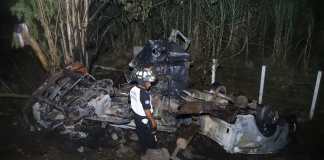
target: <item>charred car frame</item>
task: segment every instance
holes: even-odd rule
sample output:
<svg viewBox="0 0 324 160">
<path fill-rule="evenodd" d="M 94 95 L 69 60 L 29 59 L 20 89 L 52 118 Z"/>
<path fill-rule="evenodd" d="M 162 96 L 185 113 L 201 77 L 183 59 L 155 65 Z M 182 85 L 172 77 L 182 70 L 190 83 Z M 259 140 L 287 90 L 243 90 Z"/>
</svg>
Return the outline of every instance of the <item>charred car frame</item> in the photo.
<svg viewBox="0 0 324 160">
<path fill-rule="evenodd" d="M 39 129 L 45 129 L 57 131 L 70 136 L 82 138 L 88 135 L 81 129 L 86 127 L 85 121 L 93 121 L 104 124 L 108 124 L 114 127 L 127 128 L 135 128 L 131 112 L 128 101 L 128 93 L 134 79 L 134 72 L 146 66 L 151 66 L 152 70 L 157 74 L 159 80 L 151 90 L 153 97 L 154 115 L 158 121 L 158 131 L 175 132 L 180 124 L 190 125 L 196 123 L 199 127 L 199 133 L 208 137 L 222 146 L 228 153 L 264 154 L 276 152 L 283 148 L 287 145 L 289 137 L 289 126 L 286 120 L 280 117 L 279 114 L 268 105 L 258 104 L 254 101 L 249 101 L 244 95 L 236 96 L 227 96 L 226 86 L 215 84 L 207 91 L 201 91 L 187 88 L 190 53 L 185 52 L 189 45 L 190 41 L 178 31 L 174 30 L 168 40 L 149 40 L 129 65 L 132 70 L 126 74 L 127 83 L 120 83 L 119 87 L 115 87 L 112 80 L 108 79 L 97 80 L 85 71 L 81 65 L 69 65 L 65 69 L 50 76 L 33 94 L 33 98 L 32 111 L 35 122 Z M 175 38 L 181 37 L 184 41 L 183 45 L 179 45 Z"/>
</svg>

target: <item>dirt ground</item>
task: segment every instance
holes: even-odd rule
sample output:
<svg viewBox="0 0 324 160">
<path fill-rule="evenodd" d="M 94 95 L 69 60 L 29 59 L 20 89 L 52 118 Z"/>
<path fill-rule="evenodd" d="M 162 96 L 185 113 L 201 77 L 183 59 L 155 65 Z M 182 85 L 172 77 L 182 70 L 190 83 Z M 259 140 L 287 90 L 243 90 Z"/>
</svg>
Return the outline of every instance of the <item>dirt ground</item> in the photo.
<svg viewBox="0 0 324 160">
<path fill-rule="evenodd" d="M 127 130 L 115 129 L 109 127 L 105 129 L 100 128 L 94 128 L 89 139 L 81 141 L 74 141 L 53 133 L 37 132 L 32 132 L 21 124 L 21 117 L 20 110 L 21 106 L 25 104 L 25 100 L 17 100 L 13 101 L 9 100 L 1 101 L 0 116 L 0 124 L 1 129 L 0 136 L 0 159 L 5 160 L 95 160 L 133 160 L 140 159 L 140 151 L 138 142 L 129 137 L 135 132 Z M 226 153 L 218 144 L 204 136 L 196 135 L 191 142 L 186 150 L 180 152 L 178 155 L 182 160 L 197 159 L 204 159 L 208 160 L 217 159 L 227 159 L 250 160 L 266 159 L 273 160 L 294 160 L 298 159 L 305 160 L 315 159 L 322 154 L 324 150 L 323 140 L 324 130 L 321 126 L 323 119 L 316 118 L 312 121 L 306 122 L 298 126 L 296 138 L 283 150 L 279 153 L 268 155 L 252 155 L 230 154 Z M 159 133 L 158 136 L 160 140 L 160 146 L 167 148 L 171 154 L 175 147 L 176 134 Z M 118 139 L 114 141 L 111 137 L 112 132 L 116 134 Z M 317 117 L 322 117 L 318 115 Z"/>
</svg>

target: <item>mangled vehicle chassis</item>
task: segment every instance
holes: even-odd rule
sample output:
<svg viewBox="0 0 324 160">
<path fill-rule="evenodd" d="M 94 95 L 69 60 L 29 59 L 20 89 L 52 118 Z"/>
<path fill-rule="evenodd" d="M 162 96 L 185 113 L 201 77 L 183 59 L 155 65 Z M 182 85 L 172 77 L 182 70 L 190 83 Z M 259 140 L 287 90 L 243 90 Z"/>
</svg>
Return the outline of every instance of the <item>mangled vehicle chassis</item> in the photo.
<svg viewBox="0 0 324 160">
<path fill-rule="evenodd" d="M 39 128 L 53 130 L 74 137 L 82 138 L 88 135 L 81 129 L 87 126 L 87 121 L 92 121 L 117 127 L 134 129 L 135 125 L 132 119 L 132 114 L 128 100 L 128 93 L 132 85 L 133 73 L 144 66 L 149 65 L 158 76 L 159 81 L 151 88 L 154 110 L 154 116 L 158 122 L 158 131 L 175 132 L 178 126 L 182 124 L 189 125 L 194 124 L 199 126 L 199 133 L 208 137 L 222 146 L 227 152 L 232 153 L 260 154 L 273 153 L 278 151 L 287 145 L 289 129 L 288 123 L 283 119 L 279 117 L 279 114 L 268 106 L 264 105 L 260 105 L 253 101 L 249 101 L 245 96 L 227 96 L 225 87 L 221 85 L 215 84 L 207 91 L 200 91 L 186 88 L 186 82 L 188 82 L 188 68 L 189 54 L 185 51 L 188 45 L 181 46 L 177 44 L 173 38 L 179 34 L 183 37 L 186 43 L 190 42 L 180 33 L 174 31 L 169 40 L 150 40 L 131 62 L 129 66 L 133 69 L 126 77 L 127 83 L 120 83 L 117 88 L 110 79 L 97 80 L 89 74 L 82 70 L 82 66 L 74 65 L 67 66 L 63 71 L 54 74 L 45 81 L 33 94 L 34 102 L 32 106 L 32 111 L 36 124 Z"/>
</svg>

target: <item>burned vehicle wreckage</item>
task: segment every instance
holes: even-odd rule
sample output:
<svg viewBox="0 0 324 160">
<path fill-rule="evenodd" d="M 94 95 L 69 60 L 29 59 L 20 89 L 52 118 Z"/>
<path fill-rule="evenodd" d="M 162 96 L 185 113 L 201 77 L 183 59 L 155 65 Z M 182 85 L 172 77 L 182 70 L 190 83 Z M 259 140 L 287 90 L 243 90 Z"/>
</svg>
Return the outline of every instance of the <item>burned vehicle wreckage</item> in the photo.
<svg viewBox="0 0 324 160">
<path fill-rule="evenodd" d="M 285 147 L 288 143 L 289 125 L 279 114 L 270 107 L 266 105 L 258 104 L 255 101 L 249 102 L 245 96 L 228 96 L 224 86 L 215 84 L 207 91 L 201 91 L 187 88 L 187 84 L 189 80 L 189 62 L 190 54 L 186 52 L 190 41 L 178 31 L 173 31 L 168 40 L 149 40 L 129 65 L 131 69 L 125 76 L 126 82 L 114 86 L 112 80 L 108 79 L 97 80 L 89 74 L 86 71 L 81 65 L 69 65 L 62 71 L 56 73 L 49 77 L 33 94 L 32 114 L 35 124 L 41 129 L 45 129 L 57 131 L 64 134 L 81 138 L 87 136 L 87 133 L 82 130 L 87 125 L 86 121 L 92 121 L 116 127 L 134 129 L 135 125 L 132 119 L 132 114 L 128 100 L 128 94 L 134 80 L 134 73 L 146 66 L 151 66 L 152 71 L 156 74 L 158 80 L 155 85 L 151 88 L 152 96 L 152 102 L 154 109 L 154 116 L 158 122 L 158 131 L 175 132 L 180 124 L 198 124 L 199 128 L 199 133 L 208 137 L 222 146 L 228 153 L 262 154 L 273 153 Z M 183 45 L 178 44 L 176 37 L 181 37 L 184 41 Z"/>
</svg>

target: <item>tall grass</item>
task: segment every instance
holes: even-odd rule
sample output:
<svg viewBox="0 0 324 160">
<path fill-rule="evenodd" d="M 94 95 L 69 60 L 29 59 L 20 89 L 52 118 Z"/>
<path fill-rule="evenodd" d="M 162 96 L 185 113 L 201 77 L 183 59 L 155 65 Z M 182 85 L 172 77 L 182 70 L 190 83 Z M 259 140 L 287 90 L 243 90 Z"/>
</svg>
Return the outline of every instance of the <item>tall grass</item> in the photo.
<svg viewBox="0 0 324 160">
<path fill-rule="evenodd" d="M 193 39 L 193 45 L 192 50 L 199 51 L 194 53 L 198 57 L 204 54 L 208 59 L 217 58 L 221 60 L 232 59 L 243 54 L 243 60 L 249 60 L 255 57 L 263 57 L 264 61 L 271 59 L 271 64 L 281 65 L 286 64 L 295 52 L 301 53 L 303 62 L 307 65 L 305 60 L 309 55 L 309 50 L 312 31 L 312 24 L 308 17 L 312 15 L 310 10 L 303 11 L 304 15 L 298 14 L 308 6 L 306 0 L 275 0 L 271 1 L 267 0 L 203 0 L 199 1 L 195 0 L 187 0 L 183 1 L 168 1 L 156 9 L 158 14 L 150 16 L 145 22 L 153 21 L 154 23 L 158 19 L 162 19 L 164 32 L 171 31 L 172 28 L 177 28 Z M 305 21 L 304 26 L 298 26 L 300 21 Z M 157 22 L 151 26 L 153 30 L 155 25 L 160 23 Z M 169 34 L 163 34 L 165 39 Z M 303 52 L 299 49 L 303 47 Z"/>
<path fill-rule="evenodd" d="M 266 63 L 281 66 L 293 63 L 307 67 L 309 61 L 313 26 L 311 9 L 307 5 L 307 0 L 202 0 L 150 0 L 144 1 L 123 1 L 121 4 L 113 0 L 111 4 L 118 4 L 122 9 L 117 10 L 120 16 L 115 17 L 114 22 L 115 26 L 110 29 L 111 31 L 107 36 L 111 34 L 115 35 L 113 40 L 114 44 L 127 45 L 126 48 L 136 45 L 142 45 L 147 39 L 167 38 L 171 30 L 175 28 L 179 30 L 192 39 L 192 44 L 190 48 L 194 62 L 196 62 L 201 69 L 207 69 L 209 65 L 206 65 L 200 62 L 210 62 L 212 58 L 217 58 L 221 62 L 229 60 L 239 60 L 247 62 L 258 60 L 261 63 Z M 111 12 L 111 9 L 105 9 L 103 15 L 110 17 L 116 13 Z M 143 8 L 141 9 L 125 9 L 127 6 L 134 6 L 129 8 Z M 130 44 L 128 39 L 133 39 Z M 133 17 L 142 17 L 137 19 Z"/>
</svg>

